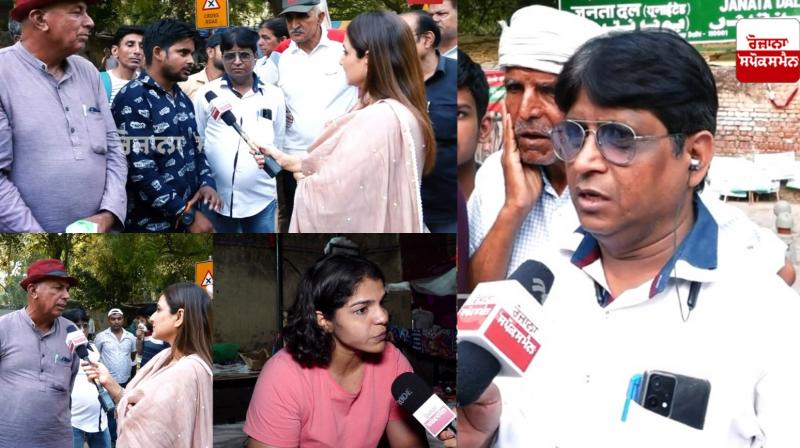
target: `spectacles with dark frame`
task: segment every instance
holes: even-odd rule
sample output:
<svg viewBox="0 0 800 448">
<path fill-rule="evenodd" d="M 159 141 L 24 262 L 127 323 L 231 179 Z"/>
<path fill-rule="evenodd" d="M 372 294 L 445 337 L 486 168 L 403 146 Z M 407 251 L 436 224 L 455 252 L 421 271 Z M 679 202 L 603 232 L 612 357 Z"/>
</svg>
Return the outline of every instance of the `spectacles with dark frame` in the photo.
<svg viewBox="0 0 800 448">
<path fill-rule="evenodd" d="M 564 162 L 573 162 L 585 144 L 588 134 L 593 133 L 600 152 L 607 161 L 613 164 L 621 166 L 630 166 L 636 154 L 637 144 L 643 141 L 651 141 L 669 137 L 672 138 L 684 135 L 680 133 L 673 133 L 661 135 L 639 135 L 627 124 L 611 121 L 589 121 L 565 120 L 555 125 L 550 132 L 550 136 L 556 156 Z M 599 124 L 595 130 L 588 129 L 587 124 Z"/>
<path fill-rule="evenodd" d="M 253 53 L 249 51 L 231 51 L 223 53 L 223 59 L 227 62 L 234 62 L 238 56 L 239 60 L 242 62 L 250 62 L 254 57 Z"/>
</svg>

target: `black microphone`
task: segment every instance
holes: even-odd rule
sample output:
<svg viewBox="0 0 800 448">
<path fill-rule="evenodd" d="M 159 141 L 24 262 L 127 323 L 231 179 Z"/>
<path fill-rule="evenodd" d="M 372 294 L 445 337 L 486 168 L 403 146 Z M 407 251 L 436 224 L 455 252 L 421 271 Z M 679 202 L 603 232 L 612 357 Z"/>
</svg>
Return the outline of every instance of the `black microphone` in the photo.
<svg viewBox="0 0 800 448">
<path fill-rule="evenodd" d="M 226 107 L 218 107 L 216 99 L 219 97 L 212 91 L 207 91 L 204 98 L 220 113 L 220 117 L 226 125 L 233 127 L 248 146 L 259 154 L 261 154 L 259 147 L 243 130 L 237 122 L 236 118 L 230 109 L 230 106 Z M 264 171 L 271 177 L 275 177 L 275 175 L 281 171 L 280 165 L 270 156 L 265 157 Z"/>
<path fill-rule="evenodd" d="M 471 404 L 477 400 L 501 370 L 501 365 L 489 351 L 473 343 L 466 341 L 459 341 L 457 345 L 457 400 L 460 406 Z"/>
<path fill-rule="evenodd" d="M 82 331 L 78 330 L 75 325 L 70 325 L 66 328 L 68 333 L 66 342 L 71 352 L 76 353 L 83 361 L 89 361 L 88 341 Z M 93 380 L 98 392 L 98 399 L 104 412 L 107 413 L 115 408 L 115 404 L 107 391 L 100 384 L 98 378 Z"/>
<path fill-rule="evenodd" d="M 438 436 L 444 429 L 450 429 L 455 433 L 456 431 L 452 424 L 456 417 L 455 413 L 433 392 L 430 386 L 418 375 L 412 372 L 405 372 L 397 377 L 391 387 L 393 397 L 398 404 L 409 413 L 434 437 Z"/>
<path fill-rule="evenodd" d="M 526 291 L 543 306 L 554 281 L 554 275 L 548 267 L 539 261 L 533 260 L 528 260 L 523 263 L 509 276 L 508 280 L 516 280 L 524 287 Z"/>
<path fill-rule="evenodd" d="M 459 341 L 457 345 L 457 400 L 460 406 L 466 406 L 478 399 L 497 375 L 519 376 L 527 370 L 527 365 L 521 369 L 504 369 L 504 365 L 508 363 L 507 359 L 520 349 L 514 344 L 506 345 L 496 345 L 486 341 L 487 335 L 479 333 L 476 337 L 480 340 L 481 345 L 465 340 Z M 554 276 L 551 270 L 541 262 L 534 260 L 528 260 L 518 267 L 508 279 L 517 281 L 540 305 L 543 305 L 554 282 Z M 505 306 L 501 297 L 493 297 L 485 291 L 479 291 L 477 287 L 473 294 L 491 302 L 497 302 L 492 305 L 501 308 Z M 488 281 L 483 288 L 493 289 Z M 470 296 L 464 306 L 468 305 L 473 296 Z M 530 320 L 535 316 L 525 316 Z M 500 290 L 499 286 L 494 288 Z"/>
</svg>

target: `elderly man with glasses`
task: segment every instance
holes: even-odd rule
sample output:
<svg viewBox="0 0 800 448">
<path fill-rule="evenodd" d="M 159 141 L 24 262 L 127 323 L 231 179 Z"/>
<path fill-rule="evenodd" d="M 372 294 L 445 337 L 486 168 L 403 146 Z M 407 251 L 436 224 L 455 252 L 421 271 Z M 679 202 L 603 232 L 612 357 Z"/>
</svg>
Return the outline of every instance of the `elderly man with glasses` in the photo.
<svg viewBox="0 0 800 448">
<path fill-rule="evenodd" d="M 228 233 L 275 233 L 276 193 L 276 181 L 260 168 L 249 152 L 249 148 L 233 128 L 219 118 L 219 107 L 228 106 L 245 133 L 263 146 L 282 148 L 285 131 L 286 112 L 283 93 L 279 88 L 265 82 L 254 73 L 259 36 L 255 31 L 239 26 L 224 33 L 221 42 L 222 56 L 225 72 L 223 76 L 200 89 L 195 99 L 195 112 L 200 136 L 204 138 L 206 155 L 213 171 L 217 187 L 224 203 L 220 210 L 210 214 L 217 232 Z M 206 98 L 210 91 L 217 97 L 211 102 Z"/>
</svg>

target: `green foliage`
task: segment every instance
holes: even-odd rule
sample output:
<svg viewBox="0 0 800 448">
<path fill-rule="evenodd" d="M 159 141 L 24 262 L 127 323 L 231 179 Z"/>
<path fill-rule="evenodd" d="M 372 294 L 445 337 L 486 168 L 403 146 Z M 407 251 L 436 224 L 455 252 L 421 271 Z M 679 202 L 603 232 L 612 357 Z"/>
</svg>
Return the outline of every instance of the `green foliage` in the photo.
<svg viewBox="0 0 800 448">
<path fill-rule="evenodd" d="M 96 31 L 111 34 L 120 26 L 126 24 L 144 25 L 163 18 L 173 18 L 193 24 L 195 23 L 195 2 L 191 0 L 170 1 L 166 0 L 108 0 L 92 5 L 90 13 L 96 25 Z M 265 3 L 260 0 L 228 0 L 231 25 L 255 26 L 266 13 Z"/>
<path fill-rule="evenodd" d="M 557 8 L 559 3 L 555 0 L 539 0 L 533 1 L 527 0 L 459 0 L 458 5 L 459 14 L 458 19 L 459 34 L 465 34 L 488 35 L 500 36 L 500 28 L 496 21 L 501 20 L 509 21 L 511 16 L 516 10 L 528 5 L 537 4 Z"/>
<path fill-rule="evenodd" d="M 162 234 L 158 235 L 132 234 L 87 235 L 69 234 L 2 234 L 0 238 L 0 307 L 17 309 L 24 305 L 27 297 L 18 284 L 31 262 L 43 258 L 58 258 L 65 262 L 70 273 L 81 281 L 80 285 L 70 290 L 71 300 L 88 309 L 105 309 L 125 303 L 135 303 L 151 301 L 168 285 L 179 281 L 193 281 L 195 262 L 207 260 L 212 253 L 213 241 L 209 235 Z"/>
</svg>

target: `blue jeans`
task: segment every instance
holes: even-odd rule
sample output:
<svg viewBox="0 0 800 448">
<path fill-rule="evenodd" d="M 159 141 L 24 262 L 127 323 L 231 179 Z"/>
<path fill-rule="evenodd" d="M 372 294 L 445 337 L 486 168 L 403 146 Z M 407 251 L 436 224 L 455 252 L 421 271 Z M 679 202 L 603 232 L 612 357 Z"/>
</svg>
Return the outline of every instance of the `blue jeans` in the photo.
<svg viewBox="0 0 800 448">
<path fill-rule="evenodd" d="M 242 218 L 233 218 L 219 214 L 215 212 L 210 212 L 211 216 L 210 218 L 214 226 L 215 232 L 220 233 L 275 233 L 275 222 L 276 202 L 278 201 L 273 200 L 261 211 L 253 216 Z"/>
<path fill-rule="evenodd" d="M 77 428 L 73 427 L 73 448 L 84 448 L 84 437 L 90 448 L 111 448 L 111 438 L 108 428 L 101 432 L 89 433 L 91 432 L 85 432 Z"/>
</svg>

